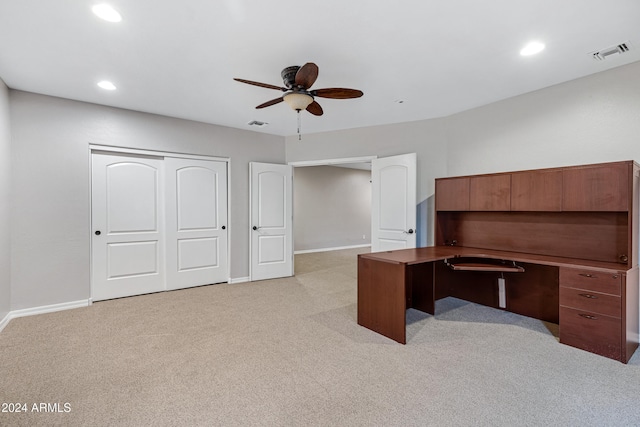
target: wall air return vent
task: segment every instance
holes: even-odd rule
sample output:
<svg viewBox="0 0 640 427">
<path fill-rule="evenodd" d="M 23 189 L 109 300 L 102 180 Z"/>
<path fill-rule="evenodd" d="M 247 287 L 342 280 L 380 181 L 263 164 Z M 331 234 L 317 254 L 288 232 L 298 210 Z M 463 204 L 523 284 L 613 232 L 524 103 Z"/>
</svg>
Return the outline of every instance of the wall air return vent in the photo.
<svg viewBox="0 0 640 427">
<path fill-rule="evenodd" d="M 600 61 L 607 59 L 609 56 L 622 54 L 630 50 L 630 46 L 628 42 L 624 42 L 615 46 L 609 47 L 593 53 L 591 54 L 594 59 Z"/>
</svg>

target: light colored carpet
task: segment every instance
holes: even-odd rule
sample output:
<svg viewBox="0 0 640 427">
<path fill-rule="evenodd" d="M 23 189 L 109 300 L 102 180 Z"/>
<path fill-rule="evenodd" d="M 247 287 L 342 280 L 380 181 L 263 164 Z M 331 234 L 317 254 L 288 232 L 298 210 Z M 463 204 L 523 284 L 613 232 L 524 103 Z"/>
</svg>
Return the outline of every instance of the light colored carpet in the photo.
<svg viewBox="0 0 640 427">
<path fill-rule="evenodd" d="M 91 307 L 12 320 L 0 335 L 0 403 L 47 403 L 70 403 L 70 413 L 0 413 L 1 426 L 119 426 L 173 425 L 246 426 L 621 426 L 640 425 L 640 356 L 637 352 L 627 365 L 559 344 L 551 326 L 536 320 L 450 298 L 438 302 L 435 317 L 409 309 L 408 343 L 405 347 L 356 324 L 356 250 L 296 255 L 296 277 L 241 284 L 224 284 L 95 303 Z"/>
</svg>

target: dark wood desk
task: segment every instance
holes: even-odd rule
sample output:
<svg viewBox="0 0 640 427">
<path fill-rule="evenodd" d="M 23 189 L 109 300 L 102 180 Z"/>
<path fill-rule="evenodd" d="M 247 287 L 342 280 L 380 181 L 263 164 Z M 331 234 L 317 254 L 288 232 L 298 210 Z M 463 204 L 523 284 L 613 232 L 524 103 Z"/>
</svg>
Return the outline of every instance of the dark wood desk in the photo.
<svg viewBox="0 0 640 427">
<path fill-rule="evenodd" d="M 640 165 L 632 161 L 435 179 L 435 247 L 430 247 L 360 255 L 358 261 L 358 323 L 401 343 L 406 343 L 405 310 L 411 307 L 434 315 L 435 301 L 450 296 L 558 324 L 560 328 L 560 342 L 627 363 L 638 346 L 639 322 L 638 313 L 640 210 Z"/>
<path fill-rule="evenodd" d="M 358 324 L 390 338 L 402 344 L 406 344 L 406 309 L 412 308 L 435 315 L 435 300 L 451 296 L 498 308 L 497 277 L 505 277 L 506 292 L 506 310 L 554 323 L 560 324 L 561 342 L 627 363 L 638 346 L 638 269 L 627 270 L 621 264 L 514 252 L 451 246 L 429 247 L 358 255 Z M 512 272 L 489 268 L 485 271 L 454 271 L 445 264 L 445 260 L 455 260 L 466 256 L 480 262 L 500 260 L 511 266 L 514 261 L 525 272 Z M 561 307 L 559 296 L 562 290 L 577 293 L 579 311 L 572 307 Z M 603 313 L 601 301 L 608 299 L 615 307 Z"/>
</svg>

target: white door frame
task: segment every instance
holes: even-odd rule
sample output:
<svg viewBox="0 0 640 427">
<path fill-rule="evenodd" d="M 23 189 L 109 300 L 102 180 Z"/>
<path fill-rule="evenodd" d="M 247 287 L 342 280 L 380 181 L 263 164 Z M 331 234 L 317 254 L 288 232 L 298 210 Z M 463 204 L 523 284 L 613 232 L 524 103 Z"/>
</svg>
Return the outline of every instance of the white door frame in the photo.
<svg viewBox="0 0 640 427">
<path fill-rule="evenodd" d="M 289 162 L 288 164 L 294 167 L 317 166 L 326 166 L 343 164 L 356 163 L 369 163 L 373 160 L 378 158 L 378 156 L 361 156 L 363 157 L 340 158 L 319 160 L 301 161 L 297 161 Z"/>
<path fill-rule="evenodd" d="M 230 214 L 232 193 L 231 190 L 231 159 L 227 157 L 223 157 L 174 152 L 138 149 L 132 148 L 103 145 L 90 143 L 88 147 L 88 161 L 91 166 L 92 153 L 117 154 L 127 154 L 153 156 L 170 157 L 200 160 L 219 161 L 227 163 L 227 213 L 228 223 L 227 254 L 227 268 L 228 276 L 227 283 L 231 283 L 231 244 L 233 228 L 230 226 L 231 218 Z M 92 170 L 90 166 L 88 175 L 89 189 L 89 230 L 88 234 L 90 253 L 93 254 L 92 239 L 91 237 L 93 232 L 91 221 L 92 216 L 91 195 Z M 90 278 L 93 277 L 92 257 L 90 255 Z M 90 290 L 89 305 L 93 304 L 92 297 Z M 89 289 L 92 289 L 92 278 L 89 284 Z"/>
</svg>

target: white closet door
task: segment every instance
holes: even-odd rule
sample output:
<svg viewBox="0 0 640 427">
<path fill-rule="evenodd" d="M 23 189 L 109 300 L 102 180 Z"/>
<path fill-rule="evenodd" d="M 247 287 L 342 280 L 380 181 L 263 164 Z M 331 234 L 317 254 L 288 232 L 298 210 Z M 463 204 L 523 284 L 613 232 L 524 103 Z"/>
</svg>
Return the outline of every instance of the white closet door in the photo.
<svg viewBox="0 0 640 427">
<path fill-rule="evenodd" d="M 165 158 L 167 214 L 167 289 L 176 289 L 224 282 L 228 282 L 227 239 L 227 162 L 169 158 Z"/>
<path fill-rule="evenodd" d="M 101 300 L 160 291 L 164 289 L 164 240 L 163 159 L 138 156 L 123 156 L 93 153 L 92 158 L 92 300 L 96 301 Z"/>
<path fill-rule="evenodd" d="M 400 155 L 372 160 L 372 252 L 411 248 L 416 248 L 416 197 L 417 157 L 415 153 Z"/>
<path fill-rule="evenodd" d="M 251 162 L 250 167 L 250 209 L 251 213 L 250 222 L 251 230 L 250 247 L 250 275 L 252 281 L 289 276 L 293 276 L 292 179 L 292 166 Z"/>
</svg>

